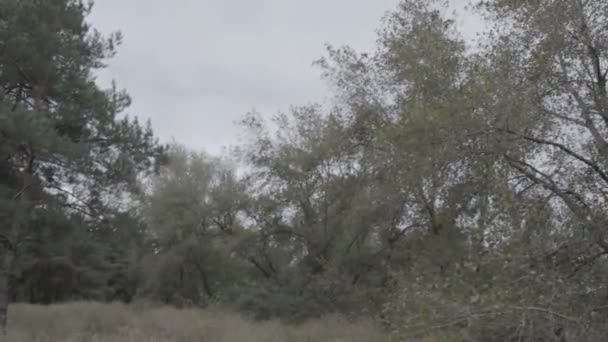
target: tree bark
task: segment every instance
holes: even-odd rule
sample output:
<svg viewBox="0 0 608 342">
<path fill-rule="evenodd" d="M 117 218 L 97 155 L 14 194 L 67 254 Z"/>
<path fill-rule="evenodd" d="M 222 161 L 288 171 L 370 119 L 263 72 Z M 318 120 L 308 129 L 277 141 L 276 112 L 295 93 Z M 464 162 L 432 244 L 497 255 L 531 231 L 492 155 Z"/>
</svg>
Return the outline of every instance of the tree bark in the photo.
<svg viewBox="0 0 608 342">
<path fill-rule="evenodd" d="M 8 312 L 8 308 L 10 300 L 10 277 L 13 265 L 17 252 L 17 247 L 16 240 L 28 214 L 28 198 L 27 193 L 29 188 L 34 184 L 33 175 L 33 167 L 34 159 L 33 155 L 29 152 L 28 164 L 24 176 L 22 189 L 12 199 L 17 202 L 13 220 L 8 230 L 0 233 L 2 238 L 1 245 L 2 254 L 0 257 L 0 336 L 6 335 L 7 331 Z"/>
<path fill-rule="evenodd" d="M 193 260 L 193 263 L 198 271 L 201 277 L 201 279 L 203 283 L 203 288 L 205 292 L 209 298 L 214 298 L 215 296 L 213 289 L 211 287 L 208 276 L 206 271 L 201 264 L 197 261 Z"/>
<path fill-rule="evenodd" d="M 10 248 L 5 248 L 0 265 L 0 335 L 6 335 L 7 331 L 8 308 L 10 300 L 10 292 L 9 281 L 14 259 L 15 259 L 15 252 Z"/>
</svg>

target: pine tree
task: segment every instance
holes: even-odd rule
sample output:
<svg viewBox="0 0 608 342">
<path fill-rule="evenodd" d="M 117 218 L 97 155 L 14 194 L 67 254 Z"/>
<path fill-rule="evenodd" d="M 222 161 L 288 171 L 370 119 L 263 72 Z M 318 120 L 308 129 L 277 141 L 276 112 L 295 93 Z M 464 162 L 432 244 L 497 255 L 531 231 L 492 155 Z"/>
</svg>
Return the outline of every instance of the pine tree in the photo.
<svg viewBox="0 0 608 342">
<path fill-rule="evenodd" d="M 105 66 L 104 62 L 115 54 L 115 49 L 122 39 L 119 33 L 104 37 L 90 26 L 86 19 L 92 8 L 92 3 L 75 0 L 1 0 L 0 5 L 0 175 L 0 237 L 1 241 L 0 286 L 0 327 L 5 333 L 9 295 L 9 276 L 20 246 L 27 241 L 26 227 L 32 223 L 37 210 L 53 205 L 59 205 L 65 212 L 80 215 L 90 222 L 106 220 L 112 203 L 133 191 L 136 178 L 152 170 L 164 153 L 164 147 L 158 144 L 149 125 L 141 125 L 138 121 L 121 115 L 131 102 L 127 94 L 116 89 L 102 90 L 95 82 L 94 71 Z"/>
</svg>

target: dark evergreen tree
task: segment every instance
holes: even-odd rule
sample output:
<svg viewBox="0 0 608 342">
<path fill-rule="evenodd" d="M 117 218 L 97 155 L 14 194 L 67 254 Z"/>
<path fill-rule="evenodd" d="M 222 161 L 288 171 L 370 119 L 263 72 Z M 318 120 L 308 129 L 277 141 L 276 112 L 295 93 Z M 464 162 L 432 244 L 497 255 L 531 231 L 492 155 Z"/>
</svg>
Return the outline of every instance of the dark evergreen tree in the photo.
<svg viewBox="0 0 608 342">
<path fill-rule="evenodd" d="M 2 247 L 0 270 L 0 327 L 5 331 L 9 293 L 9 274 L 20 249 L 28 242 L 38 214 L 56 206 L 65 214 L 78 215 L 85 224 L 101 223 L 112 218 L 118 207 L 133 192 L 136 178 L 152 170 L 163 154 L 163 147 L 157 143 L 149 126 L 120 115 L 130 102 L 129 95 L 116 89 L 102 90 L 95 82 L 94 71 L 103 67 L 106 60 L 113 56 L 122 36 L 117 33 L 105 38 L 85 21 L 93 4 L 75 0 L 1 0 L 0 5 L 0 194 L 1 235 Z"/>
</svg>

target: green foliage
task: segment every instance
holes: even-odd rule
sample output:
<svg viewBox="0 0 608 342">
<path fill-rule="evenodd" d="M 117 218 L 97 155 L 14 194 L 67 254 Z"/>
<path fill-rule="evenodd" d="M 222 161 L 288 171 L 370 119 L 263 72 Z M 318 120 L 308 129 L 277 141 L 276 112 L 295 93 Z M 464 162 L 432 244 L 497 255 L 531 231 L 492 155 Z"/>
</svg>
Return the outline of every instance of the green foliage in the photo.
<svg viewBox="0 0 608 342">
<path fill-rule="evenodd" d="M 245 116 L 242 123 L 251 139 L 236 150 L 241 165 L 174 145 L 167 151 L 155 141 L 149 126 L 119 115 L 129 103 L 128 95 L 116 89 L 100 90 L 91 76 L 112 55 L 121 35 L 103 38 L 84 21 L 91 8 L 78 1 L 47 1 L 2 1 L 0 8 L 0 77 L 0 154 L 8 156 L 0 161 L 0 220 L 11 223 L 1 229 L 5 255 L 20 252 L 10 279 L 16 300 L 46 303 L 77 298 L 104 300 L 146 299 L 182 306 L 225 305 L 262 320 L 275 319 L 298 322 L 334 313 L 379 318 L 397 340 L 487 341 L 492 340 L 600 340 L 605 334 L 606 287 L 608 151 L 607 34 L 608 6 L 601 0 L 526 1 L 508 0 L 482 1 L 475 7 L 495 25 L 477 50 L 468 49 L 452 20 L 444 17 L 444 1 L 403 0 L 384 20 L 374 54 L 360 54 L 350 48 L 328 48 L 327 56 L 316 63 L 335 90 L 335 106 L 299 106 L 268 121 L 255 112 Z"/>
<path fill-rule="evenodd" d="M 131 227 L 118 221 L 129 215 L 125 209 L 125 202 L 136 190 L 137 180 L 150 173 L 163 158 L 164 148 L 154 138 L 150 125 L 144 125 L 121 114 L 130 102 L 128 95 L 114 87 L 108 90 L 100 89 L 95 82 L 94 73 L 112 56 L 121 39 L 120 33 L 104 38 L 85 21 L 93 5 L 79 1 L 65 0 L 35 1 L 0 1 L 0 150 L 2 154 L 0 186 L 0 211 L 3 218 L 0 228 L 1 245 L 0 290 L 0 326 L 4 331 L 9 293 L 17 300 L 47 303 L 75 298 L 107 300 L 131 297 L 128 251 L 135 236 L 123 239 L 119 238 L 124 231 L 134 228 L 121 237 L 126 237 L 141 227 Z M 116 247 L 118 241 L 126 243 Z"/>
<path fill-rule="evenodd" d="M 394 336 L 401 340 L 416 340 L 424 337 L 451 336 L 447 341 L 464 339 L 474 341 L 519 339 L 525 341 L 549 338 L 579 341 L 594 341 L 605 334 L 605 323 L 596 310 L 598 301 L 602 301 L 603 292 L 594 284 L 602 283 L 603 271 L 574 279 L 571 274 L 553 264 L 538 261 L 538 255 L 527 259 L 521 251 L 522 246 L 511 246 L 499 252 L 520 258 L 510 260 L 499 254 L 484 255 L 483 258 L 475 257 L 460 264 L 448 276 L 440 276 L 423 271 L 428 267 L 424 265 L 408 273 L 402 272 L 398 291 L 393 300 L 385 305 L 384 312 L 385 321 Z"/>
<path fill-rule="evenodd" d="M 204 155 L 190 152 L 180 146 L 173 146 L 169 153 L 170 162 L 160 170 L 159 175 L 153 179 L 151 188 L 144 200 L 143 217 L 148 227 L 150 236 L 154 241 L 155 250 L 142 261 L 143 269 L 141 275 L 143 283 L 142 294 L 169 303 L 181 305 L 205 305 L 218 299 L 233 284 L 241 281 L 242 262 L 233 257 L 234 250 L 243 230 L 240 216 L 247 201 L 243 186 L 227 163 Z"/>
</svg>

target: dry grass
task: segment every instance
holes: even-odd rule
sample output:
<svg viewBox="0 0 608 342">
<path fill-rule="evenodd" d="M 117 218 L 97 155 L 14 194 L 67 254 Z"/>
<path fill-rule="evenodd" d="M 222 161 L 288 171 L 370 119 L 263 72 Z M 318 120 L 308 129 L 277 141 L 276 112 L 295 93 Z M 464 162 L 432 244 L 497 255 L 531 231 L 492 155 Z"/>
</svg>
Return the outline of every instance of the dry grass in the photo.
<svg viewBox="0 0 608 342">
<path fill-rule="evenodd" d="M 215 342 L 318 342 L 328 341 L 359 342 L 379 342 L 385 340 L 369 322 L 349 322 L 338 317 L 330 317 L 296 326 L 290 326 L 277 322 L 253 322 L 236 315 L 216 310 L 182 310 L 166 307 L 132 307 L 120 304 L 72 303 L 45 307 L 19 304 L 11 306 L 9 321 L 9 336 L 2 341 L 21 342 L 46 342 L 51 341 L 74 342 L 118 342 L 137 341 L 158 342 L 162 341 Z"/>
</svg>

